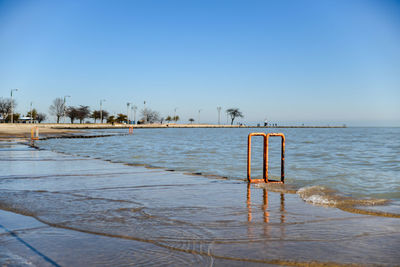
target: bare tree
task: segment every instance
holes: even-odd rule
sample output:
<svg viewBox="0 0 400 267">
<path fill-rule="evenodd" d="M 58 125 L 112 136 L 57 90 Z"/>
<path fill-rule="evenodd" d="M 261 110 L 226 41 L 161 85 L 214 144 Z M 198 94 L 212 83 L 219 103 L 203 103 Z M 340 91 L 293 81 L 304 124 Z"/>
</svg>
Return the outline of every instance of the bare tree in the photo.
<svg viewBox="0 0 400 267">
<path fill-rule="evenodd" d="M 47 118 L 46 114 L 42 113 L 38 113 L 36 117 L 36 119 L 38 122 L 39 123 L 40 123 L 45 120 L 46 120 L 46 116 Z"/>
<path fill-rule="evenodd" d="M 142 116 L 143 116 L 142 120 L 146 123 L 153 123 L 160 120 L 160 114 L 156 111 L 150 110 L 152 109 L 144 108 L 141 112 Z"/>
<path fill-rule="evenodd" d="M 61 98 L 57 98 L 53 100 L 53 104 L 49 107 L 49 111 L 52 115 L 56 116 L 57 120 L 57 124 L 58 122 L 59 124 L 60 118 L 64 117 L 65 109 L 65 101 Z"/>
<path fill-rule="evenodd" d="M 5 121 L 6 121 L 9 115 L 11 115 L 11 108 L 13 105 L 14 109 L 16 105 L 15 99 L 11 100 L 11 98 L 4 98 L 6 99 L 0 98 L 0 113 Z"/>
<path fill-rule="evenodd" d="M 231 117 L 231 125 L 233 125 L 233 122 L 236 117 L 244 117 L 242 113 L 240 112 L 238 108 L 231 108 L 227 110 L 226 109 L 226 113 Z"/>
<path fill-rule="evenodd" d="M 90 111 L 89 106 L 85 106 L 81 105 L 80 106 L 78 109 L 78 113 L 77 117 L 80 121 L 80 123 L 83 123 L 84 119 L 89 117 L 90 113 Z"/>
<path fill-rule="evenodd" d="M 70 118 L 71 122 L 71 124 L 73 124 L 75 119 L 77 118 L 79 113 L 78 108 L 72 106 L 68 107 L 68 108 L 66 112 L 66 116 Z"/>
</svg>

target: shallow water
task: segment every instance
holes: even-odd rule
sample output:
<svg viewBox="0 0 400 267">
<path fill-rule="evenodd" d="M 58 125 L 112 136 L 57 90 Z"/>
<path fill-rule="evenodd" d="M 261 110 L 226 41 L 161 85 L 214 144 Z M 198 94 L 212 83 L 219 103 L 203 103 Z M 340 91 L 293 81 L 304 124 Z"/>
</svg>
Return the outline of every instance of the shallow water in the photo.
<svg viewBox="0 0 400 267">
<path fill-rule="evenodd" d="M 391 211 L 400 212 L 400 128 L 364 128 L 316 129 L 312 128 L 286 129 L 182 129 L 173 128 L 169 129 L 136 129 L 133 135 L 91 139 L 68 139 L 62 140 L 54 139 L 38 142 L 39 147 L 59 152 L 131 164 L 139 164 L 186 172 L 220 176 L 235 180 L 246 180 L 247 152 L 247 134 L 262 131 L 268 132 L 279 131 L 286 135 L 286 156 L 285 161 L 286 183 L 296 189 L 320 186 L 321 191 L 334 190 L 336 199 L 340 196 L 353 199 L 362 199 L 366 198 L 391 200 Z M 254 137 L 252 149 L 252 177 L 261 179 L 262 169 L 262 137 Z M 280 171 L 280 138 L 271 138 L 270 143 L 270 176 L 279 179 Z M 333 199 L 327 199 L 327 194 L 318 194 L 307 200 L 316 204 L 325 204 Z M 128 130 L 104 130 L 103 133 L 122 133 Z"/>
<path fill-rule="evenodd" d="M 9 229 L 14 229 L 21 239 L 62 266 L 135 265 L 176 265 L 181 266 L 196 265 L 209 266 L 215 264 L 234 266 L 266 264 L 292 265 L 361 264 L 396 265 L 400 260 L 398 249 L 400 245 L 400 219 L 355 214 L 336 209 L 310 205 L 302 201 L 296 194 L 278 193 L 279 188 L 265 188 L 260 185 L 248 186 L 246 182 L 233 179 L 228 180 L 209 178 L 198 175 L 185 175 L 180 172 L 167 172 L 161 169 L 150 169 L 40 150 L 14 144 L 0 146 L 0 209 L 31 216 L 43 223 L 57 228 L 45 228 L 36 225 L 26 229 L 19 225 L 19 220 L 7 222 L 7 214 L 0 213 L 0 224 Z M 0 229 L 0 254 L 17 263 L 32 263 L 43 267 L 43 257 L 38 256 L 27 259 L 27 248 L 13 236 Z"/>
</svg>

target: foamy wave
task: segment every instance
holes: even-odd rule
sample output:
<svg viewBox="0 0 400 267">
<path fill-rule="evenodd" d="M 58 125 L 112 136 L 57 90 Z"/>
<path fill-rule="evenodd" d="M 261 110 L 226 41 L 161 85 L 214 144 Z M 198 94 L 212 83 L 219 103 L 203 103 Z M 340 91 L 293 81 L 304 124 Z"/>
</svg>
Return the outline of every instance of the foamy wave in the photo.
<svg viewBox="0 0 400 267">
<path fill-rule="evenodd" d="M 321 186 L 307 186 L 309 187 L 304 187 L 299 189 L 296 193 L 305 201 L 312 204 L 320 205 L 335 206 L 337 205 L 337 201 L 334 196 L 334 191 L 325 187 Z"/>
<path fill-rule="evenodd" d="M 304 201 L 315 204 L 328 205 L 335 205 L 336 203 L 335 201 L 327 199 L 322 196 L 318 195 L 312 195 L 303 199 L 306 200 Z"/>
<path fill-rule="evenodd" d="M 339 207 L 350 206 L 368 206 L 383 205 L 389 202 L 385 199 L 355 199 L 350 197 L 346 197 L 339 194 L 336 191 L 326 187 L 320 186 L 309 186 L 305 187 L 299 189 L 296 193 L 305 201 L 309 203 L 318 205 Z"/>
</svg>

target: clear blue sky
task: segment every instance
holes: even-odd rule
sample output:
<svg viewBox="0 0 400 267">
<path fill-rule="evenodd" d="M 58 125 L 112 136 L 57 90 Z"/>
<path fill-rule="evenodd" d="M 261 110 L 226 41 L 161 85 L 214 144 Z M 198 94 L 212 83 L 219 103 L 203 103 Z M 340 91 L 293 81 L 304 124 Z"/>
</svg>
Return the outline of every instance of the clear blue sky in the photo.
<svg viewBox="0 0 400 267">
<path fill-rule="evenodd" d="M 197 122 L 199 108 L 202 122 L 217 122 L 217 105 L 223 108 L 238 107 L 245 114 L 244 123 L 257 123 L 265 119 L 282 124 L 308 124 L 389 125 L 400 126 L 400 2 L 383 0 L 277 1 L 207 1 L 129 0 L 125 1 L 77 0 L 60 1 L 0 0 L 0 97 L 9 97 L 11 88 L 19 88 L 15 95 L 18 104 L 17 112 L 27 113 L 31 100 L 39 111 L 48 113 L 48 108 L 54 98 L 70 95 L 66 103 L 73 105 L 88 105 L 93 109 L 99 109 L 99 99 L 105 99 L 104 108 L 112 113 L 126 112 L 126 102 L 133 102 L 141 109 L 145 100 L 146 106 L 158 111 L 163 115 L 173 115 L 175 109 L 185 123 L 192 116 Z"/>
</svg>

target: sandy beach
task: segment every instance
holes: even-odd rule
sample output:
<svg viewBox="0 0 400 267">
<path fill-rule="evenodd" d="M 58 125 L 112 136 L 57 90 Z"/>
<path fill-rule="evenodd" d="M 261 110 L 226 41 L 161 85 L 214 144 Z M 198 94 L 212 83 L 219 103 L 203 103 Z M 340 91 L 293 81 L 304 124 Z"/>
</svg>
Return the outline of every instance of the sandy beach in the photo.
<svg viewBox="0 0 400 267">
<path fill-rule="evenodd" d="M 33 124 L 12 124 L 0 123 L 0 140 L 25 140 L 30 139 L 31 135 L 31 131 L 33 127 L 38 127 L 40 137 L 59 136 L 70 134 L 76 134 L 80 132 L 79 130 L 98 129 L 116 129 L 133 127 L 136 128 L 169 128 L 167 127 L 176 128 L 238 128 L 244 126 L 218 125 L 212 125 L 204 124 L 200 125 L 184 124 L 150 124 L 142 125 L 112 124 L 75 124 L 61 123 L 57 124 L 53 123 Z"/>
<path fill-rule="evenodd" d="M 31 138 L 31 129 L 35 126 L 39 128 L 39 134 L 43 136 L 57 135 L 77 132 L 72 130 L 60 129 L 54 128 L 54 124 L 0 124 L 0 140 L 7 140 L 12 139 L 19 140 L 23 139 L 24 140 Z"/>
</svg>

